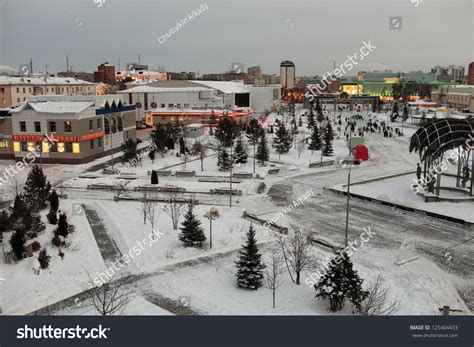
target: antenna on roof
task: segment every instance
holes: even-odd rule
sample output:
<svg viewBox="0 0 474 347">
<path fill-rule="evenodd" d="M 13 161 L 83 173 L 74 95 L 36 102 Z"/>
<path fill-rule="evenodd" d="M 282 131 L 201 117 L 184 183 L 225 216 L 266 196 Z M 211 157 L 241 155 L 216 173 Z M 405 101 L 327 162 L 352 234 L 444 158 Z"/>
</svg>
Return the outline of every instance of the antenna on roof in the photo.
<svg viewBox="0 0 474 347">
<path fill-rule="evenodd" d="M 69 72 L 69 59 L 67 54 L 66 57 L 66 72 Z"/>
<path fill-rule="evenodd" d="M 31 56 L 30 58 L 30 72 L 32 76 L 33 74 L 33 64 Z"/>
<path fill-rule="evenodd" d="M 138 54 L 138 64 L 141 65 L 141 56 L 142 55 Z"/>
</svg>

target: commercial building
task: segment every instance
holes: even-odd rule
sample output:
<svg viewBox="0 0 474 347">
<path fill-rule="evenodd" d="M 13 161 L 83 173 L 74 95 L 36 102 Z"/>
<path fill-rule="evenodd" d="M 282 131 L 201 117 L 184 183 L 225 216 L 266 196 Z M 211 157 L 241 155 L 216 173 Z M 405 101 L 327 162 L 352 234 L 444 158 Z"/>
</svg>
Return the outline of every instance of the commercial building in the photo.
<svg viewBox="0 0 474 347">
<path fill-rule="evenodd" d="M 465 75 L 465 70 L 464 66 L 451 65 L 446 67 L 437 65 L 439 66 L 432 67 L 431 72 L 435 73 L 436 81 L 445 82 L 453 82 L 462 83 L 464 79 Z"/>
<path fill-rule="evenodd" d="M 13 159 L 14 157 L 13 151 L 12 134 L 12 121 L 10 113 L 10 109 L 0 109 L 0 159 Z"/>
<path fill-rule="evenodd" d="M 11 158 L 19 161 L 26 157 L 29 152 L 36 152 L 40 162 L 49 163 L 75 164 L 88 162 L 114 152 L 120 151 L 122 145 L 128 138 L 136 140 L 135 105 L 125 105 L 119 95 L 109 95 L 105 96 L 90 96 L 42 97 L 32 98 L 20 106 L 10 110 L 8 115 L 0 124 L 0 129 L 9 133 L 2 135 L 7 144 L 7 149 L 0 150 L 1 158 Z"/>
<path fill-rule="evenodd" d="M 135 87 L 120 92 L 124 97 L 124 102 L 137 105 L 137 120 L 141 120 L 145 119 L 145 114 L 151 110 L 169 111 L 170 115 L 176 113 L 176 110 L 189 110 L 185 112 L 196 113 L 190 111 L 217 110 L 240 113 L 242 112 L 251 114 L 257 109 L 257 113 L 266 110 L 271 110 L 274 106 L 279 104 L 281 87 L 280 85 L 267 85 L 263 86 L 247 85 L 240 82 L 206 81 L 163 81 Z"/>
<path fill-rule="evenodd" d="M 115 70 L 115 66 L 111 65 L 107 62 L 106 62 L 97 67 L 97 71 L 94 72 L 94 82 L 97 83 L 103 83 L 111 85 L 114 85 L 116 81 L 115 80 L 116 75 Z"/>
<path fill-rule="evenodd" d="M 463 111 L 474 112 L 474 85 L 444 85 L 438 87 L 438 89 L 432 92 L 432 101 L 440 105 L 446 105 L 449 107 L 457 109 Z"/>
<path fill-rule="evenodd" d="M 295 65 L 293 62 L 289 61 L 285 61 L 280 64 L 280 83 L 284 89 L 290 89 L 295 87 L 296 83 L 296 78 Z"/>
<path fill-rule="evenodd" d="M 166 72 L 162 72 L 147 70 L 125 70 L 116 72 L 116 83 L 125 83 L 135 81 L 141 81 L 148 82 L 166 80 L 168 79 L 168 75 Z"/>
<path fill-rule="evenodd" d="M 31 97 L 45 95 L 96 95 L 95 84 L 74 78 L 52 77 L 47 76 L 39 77 L 18 77 L 0 76 L 0 108 L 8 108 L 24 102 Z"/>
<path fill-rule="evenodd" d="M 474 85 L 474 62 L 471 62 L 469 65 L 468 71 L 467 82 L 468 85 Z"/>
</svg>

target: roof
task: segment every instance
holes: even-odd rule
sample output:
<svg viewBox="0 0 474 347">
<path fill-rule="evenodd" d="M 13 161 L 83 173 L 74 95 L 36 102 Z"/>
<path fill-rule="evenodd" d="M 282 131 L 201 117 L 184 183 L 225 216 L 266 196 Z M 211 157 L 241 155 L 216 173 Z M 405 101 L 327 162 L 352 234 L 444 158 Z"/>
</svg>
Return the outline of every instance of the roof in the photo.
<svg viewBox="0 0 474 347">
<path fill-rule="evenodd" d="M 120 91 L 117 93 L 168 93 L 189 92 L 194 92 L 209 91 L 209 88 L 197 87 L 170 88 L 156 87 L 146 85 L 142 86 L 139 86 L 131 88 L 126 90 Z"/>
<path fill-rule="evenodd" d="M 79 113 L 88 108 L 94 106 L 94 102 L 80 102 L 64 101 L 60 102 L 44 101 L 27 101 L 21 106 L 11 111 L 15 113 L 23 111 L 29 107 L 39 113 L 52 113 L 56 114 L 75 113 Z"/>
<path fill-rule="evenodd" d="M 0 84 L 5 85 L 3 84 L 14 85 L 69 85 L 67 84 L 74 85 L 95 85 L 92 83 L 74 78 L 64 77 L 20 77 L 0 76 Z"/>
<path fill-rule="evenodd" d="M 190 82 L 206 86 L 213 89 L 220 91 L 223 93 L 227 94 L 240 93 L 249 93 L 249 91 L 245 88 L 243 84 L 237 82 L 221 81 L 190 81 Z"/>
<path fill-rule="evenodd" d="M 296 65 L 292 62 L 287 60 L 285 61 L 283 61 L 280 65 L 281 67 L 286 66 L 293 67 Z"/>
</svg>

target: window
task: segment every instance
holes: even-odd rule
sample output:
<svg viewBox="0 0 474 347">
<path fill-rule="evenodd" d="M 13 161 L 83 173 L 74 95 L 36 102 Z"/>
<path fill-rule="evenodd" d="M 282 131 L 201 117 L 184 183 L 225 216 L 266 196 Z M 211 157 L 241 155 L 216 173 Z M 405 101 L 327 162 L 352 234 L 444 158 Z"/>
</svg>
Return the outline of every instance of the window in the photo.
<svg viewBox="0 0 474 347">
<path fill-rule="evenodd" d="M 78 143 L 74 143 L 69 145 L 73 146 L 72 147 L 72 153 L 77 154 L 81 153 L 80 152 L 80 144 Z"/>
<path fill-rule="evenodd" d="M 5 92 L 5 88 L 0 88 L 0 92 L 3 93 Z"/>
<path fill-rule="evenodd" d="M 93 138 L 91 141 L 90 139 L 90 149 L 93 150 L 94 150 L 95 146 L 95 142 Z"/>
<path fill-rule="evenodd" d="M 53 133 L 56 132 L 56 122 L 49 122 L 48 129 L 49 127 L 49 132 Z"/>
<path fill-rule="evenodd" d="M 31 88 L 29 88 L 29 93 L 31 93 Z"/>
<path fill-rule="evenodd" d="M 17 102 L 21 102 L 21 101 L 20 97 L 17 97 Z"/>
<path fill-rule="evenodd" d="M 17 93 L 20 93 L 20 88 L 16 88 Z"/>
<path fill-rule="evenodd" d="M 89 130 L 93 130 L 93 120 L 89 120 Z"/>
<path fill-rule="evenodd" d="M 14 143 L 13 141 L 13 146 L 14 152 L 20 152 L 21 150 L 21 143 L 17 141 L 15 141 Z"/>
<path fill-rule="evenodd" d="M 129 93 L 129 103 L 130 105 L 134 103 L 133 102 L 132 93 Z"/>
<path fill-rule="evenodd" d="M 0 148 L 8 148 L 8 142 L 5 140 L 1 140 L 0 143 Z"/>
<path fill-rule="evenodd" d="M 104 128 L 105 134 L 110 134 L 110 123 L 108 119 L 106 118 L 104 118 Z"/>
<path fill-rule="evenodd" d="M 177 108 L 181 108 L 181 104 L 179 102 L 177 105 Z"/>
<path fill-rule="evenodd" d="M 97 129 L 101 129 L 101 119 L 99 119 L 101 118 L 97 119 Z"/>
<path fill-rule="evenodd" d="M 26 132 L 26 122 L 22 121 L 18 124 L 20 124 L 20 132 Z"/>
<path fill-rule="evenodd" d="M 21 144 L 21 151 L 24 152 L 28 151 L 28 146 L 26 142 L 22 141 Z"/>
<path fill-rule="evenodd" d="M 185 107 L 186 109 L 190 108 L 190 104 L 185 103 L 184 105 L 184 109 Z"/>
<path fill-rule="evenodd" d="M 115 118 L 112 117 L 110 122 L 111 128 L 112 133 L 116 133 L 117 131 L 117 124 Z"/>
<path fill-rule="evenodd" d="M 26 92 L 26 88 L 23 88 L 23 94 L 27 93 Z"/>
<path fill-rule="evenodd" d="M 165 108 L 165 104 L 163 103 L 161 103 L 161 108 Z"/>
<path fill-rule="evenodd" d="M 27 150 L 30 152 L 34 152 L 35 150 L 35 146 L 36 146 L 35 142 L 27 142 Z"/>
<path fill-rule="evenodd" d="M 122 117 L 118 117 L 118 131 L 123 131 L 123 122 Z"/>
<path fill-rule="evenodd" d="M 102 147 L 102 138 L 98 138 L 97 140 L 97 144 L 98 148 Z"/>
<path fill-rule="evenodd" d="M 128 139 L 129 139 L 129 133 L 127 130 L 125 133 L 125 138 Z"/>
<path fill-rule="evenodd" d="M 35 121 L 34 124 L 35 128 L 35 132 L 41 132 L 41 123 L 39 121 Z"/>
<path fill-rule="evenodd" d="M 73 153 L 73 144 L 68 142 L 69 143 L 65 143 L 65 149 L 66 153 Z"/>
<path fill-rule="evenodd" d="M 64 121 L 64 131 L 68 133 L 72 132 L 72 126 L 70 121 L 66 121 L 65 123 Z"/>
<path fill-rule="evenodd" d="M 173 108 L 173 104 L 171 102 L 169 105 L 168 103 L 168 108 Z"/>
</svg>

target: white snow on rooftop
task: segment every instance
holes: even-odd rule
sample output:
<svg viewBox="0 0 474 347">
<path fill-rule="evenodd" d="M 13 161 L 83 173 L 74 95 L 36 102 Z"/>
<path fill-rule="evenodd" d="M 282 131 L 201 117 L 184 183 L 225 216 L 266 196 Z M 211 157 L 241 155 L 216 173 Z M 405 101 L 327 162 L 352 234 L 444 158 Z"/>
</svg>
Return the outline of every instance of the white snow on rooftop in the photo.
<svg viewBox="0 0 474 347">
<path fill-rule="evenodd" d="M 146 86 L 140 86 L 121 91 L 117 92 L 120 93 L 164 93 L 191 92 L 195 92 L 208 91 L 209 89 L 210 88 L 190 87 L 186 87 L 182 88 L 178 87 L 174 88 L 167 88 L 155 87 L 144 85 Z"/>
<path fill-rule="evenodd" d="M 42 113 L 52 113 L 56 114 L 73 113 L 79 113 L 88 108 L 94 105 L 94 102 L 72 102 L 68 101 L 56 102 L 49 101 L 43 102 L 38 102 L 28 101 L 20 107 L 16 109 L 12 110 L 12 112 L 20 112 L 24 110 L 29 106 L 37 112 Z"/>
<path fill-rule="evenodd" d="M 226 94 L 239 93 L 249 93 L 249 91 L 245 88 L 243 84 L 237 82 L 223 81 L 202 81 L 197 80 L 193 81 L 188 81 L 190 82 L 203 85 L 208 87 L 214 89 L 218 90 Z"/>
<path fill-rule="evenodd" d="M 95 84 L 86 81 L 74 78 L 62 77 L 20 77 L 0 76 L 0 84 L 5 85 L 18 85 L 16 84 L 25 85 L 93 85 Z"/>
</svg>

